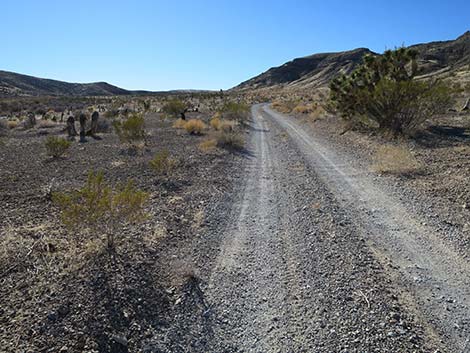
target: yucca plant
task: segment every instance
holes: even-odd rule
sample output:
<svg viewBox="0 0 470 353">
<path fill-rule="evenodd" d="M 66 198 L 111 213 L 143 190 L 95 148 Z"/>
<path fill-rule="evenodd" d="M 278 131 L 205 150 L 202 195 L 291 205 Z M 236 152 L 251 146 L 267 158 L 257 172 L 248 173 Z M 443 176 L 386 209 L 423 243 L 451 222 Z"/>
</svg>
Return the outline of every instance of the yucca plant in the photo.
<svg viewBox="0 0 470 353">
<path fill-rule="evenodd" d="M 330 85 L 330 103 L 339 112 L 342 117 L 352 125 L 359 125 L 364 127 L 373 128 L 396 135 L 411 133 L 428 118 L 445 111 L 451 103 L 451 90 L 445 81 L 419 81 L 414 79 L 418 71 L 417 58 L 417 52 L 410 49 L 401 48 L 394 50 L 388 50 L 382 56 L 368 55 L 364 56 L 362 64 L 349 75 L 342 75 L 333 80 Z"/>
</svg>

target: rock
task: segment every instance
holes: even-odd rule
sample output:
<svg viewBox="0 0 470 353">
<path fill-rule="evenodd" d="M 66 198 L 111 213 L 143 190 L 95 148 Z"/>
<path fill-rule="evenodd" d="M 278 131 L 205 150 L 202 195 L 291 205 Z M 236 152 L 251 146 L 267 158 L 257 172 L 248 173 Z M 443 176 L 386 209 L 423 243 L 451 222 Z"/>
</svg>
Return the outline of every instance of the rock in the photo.
<svg viewBox="0 0 470 353">
<path fill-rule="evenodd" d="M 128 341 L 126 337 L 122 335 L 112 335 L 111 337 L 112 347 L 112 351 L 115 352 L 128 352 Z"/>
<path fill-rule="evenodd" d="M 56 312 L 52 311 L 47 314 L 47 319 L 52 322 L 56 321 L 58 318 L 58 316 Z"/>
</svg>

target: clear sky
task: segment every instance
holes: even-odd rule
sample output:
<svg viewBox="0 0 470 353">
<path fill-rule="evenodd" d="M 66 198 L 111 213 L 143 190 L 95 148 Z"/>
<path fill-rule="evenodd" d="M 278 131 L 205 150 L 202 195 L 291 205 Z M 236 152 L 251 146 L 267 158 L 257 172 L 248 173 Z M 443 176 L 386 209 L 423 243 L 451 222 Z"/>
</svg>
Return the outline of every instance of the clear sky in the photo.
<svg viewBox="0 0 470 353">
<path fill-rule="evenodd" d="M 339 0 L 260 1 L 236 0 L 175 0 L 171 1 L 147 0 L 59 0 L 0 0 L 0 31 L 1 35 L 0 69 L 72 82 L 106 81 L 127 89 L 163 90 L 192 88 L 205 89 L 227 89 L 272 67 L 280 65 L 294 58 L 319 52 L 340 51 L 363 46 L 378 52 L 403 44 L 407 45 L 436 40 L 453 39 L 470 29 L 470 0 L 409 0 L 405 1 Z"/>
</svg>

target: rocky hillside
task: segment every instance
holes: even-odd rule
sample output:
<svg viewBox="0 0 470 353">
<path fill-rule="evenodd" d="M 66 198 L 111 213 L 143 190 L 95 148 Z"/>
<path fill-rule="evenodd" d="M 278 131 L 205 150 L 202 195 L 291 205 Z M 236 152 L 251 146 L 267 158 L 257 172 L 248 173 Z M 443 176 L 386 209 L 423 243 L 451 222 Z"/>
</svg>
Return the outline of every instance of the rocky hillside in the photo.
<svg viewBox="0 0 470 353">
<path fill-rule="evenodd" d="M 105 82 L 87 83 L 71 83 L 54 80 L 39 78 L 0 70 L 0 97 L 23 96 L 39 96 L 43 95 L 60 96 L 68 95 L 69 96 L 94 96 L 123 95 L 135 93 L 109 84 Z"/>
<path fill-rule="evenodd" d="M 324 86 L 334 77 L 340 73 L 348 73 L 353 70 L 356 65 L 360 63 L 364 54 L 372 53 L 369 49 L 360 48 L 354 50 L 342 52 L 317 54 L 292 60 L 281 66 L 272 68 L 261 74 L 238 85 L 235 89 L 251 89 L 271 87 L 288 87 L 295 88 Z M 423 75 L 452 75 L 463 71 L 470 72 L 470 32 L 467 32 L 455 40 L 426 43 L 410 46 L 419 52 L 419 59 Z"/>
<path fill-rule="evenodd" d="M 455 40 L 434 42 L 415 45 L 409 47 L 419 51 L 419 62 L 424 74 L 439 74 L 445 72 L 449 72 L 470 71 L 469 64 L 470 66 L 470 31 L 468 31 Z"/>
<path fill-rule="evenodd" d="M 368 53 L 373 53 L 368 49 L 364 48 L 360 48 L 350 51 L 335 53 L 323 53 L 295 59 L 279 67 L 272 68 L 262 74 L 240 84 L 236 89 L 252 89 L 276 86 L 282 86 L 286 85 L 295 87 L 308 86 L 319 86 L 327 83 L 340 72 L 349 73 L 361 60 L 364 55 Z"/>
</svg>

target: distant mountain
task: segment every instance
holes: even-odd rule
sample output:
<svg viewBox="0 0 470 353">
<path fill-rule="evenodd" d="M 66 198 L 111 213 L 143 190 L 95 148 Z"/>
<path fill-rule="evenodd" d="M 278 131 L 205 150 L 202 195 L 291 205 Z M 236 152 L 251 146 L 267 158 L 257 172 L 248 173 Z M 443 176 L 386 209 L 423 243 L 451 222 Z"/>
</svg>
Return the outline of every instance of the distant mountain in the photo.
<svg viewBox="0 0 470 353">
<path fill-rule="evenodd" d="M 349 73 L 358 65 L 365 54 L 375 54 L 367 48 L 360 48 L 349 51 L 334 53 L 323 53 L 295 59 L 280 66 L 272 68 L 265 72 L 238 85 L 233 89 L 252 89 L 272 87 L 284 87 L 293 88 L 316 87 L 327 85 L 331 79 L 341 73 Z M 409 47 L 418 51 L 421 70 L 420 75 L 448 75 L 455 71 L 462 70 L 470 71 L 470 67 L 464 67 L 470 64 L 470 32 L 467 32 L 455 40 L 435 42 L 415 45 Z"/>
<path fill-rule="evenodd" d="M 145 93 L 141 91 L 129 91 L 109 84 L 105 82 L 87 83 L 71 83 L 48 79 L 39 78 L 31 76 L 10 72 L 0 70 L 0 97 L 23 96 L 42 96 L 46 95 L 57 96 L 98 96 L 123 95 Z"/>
</svg>

